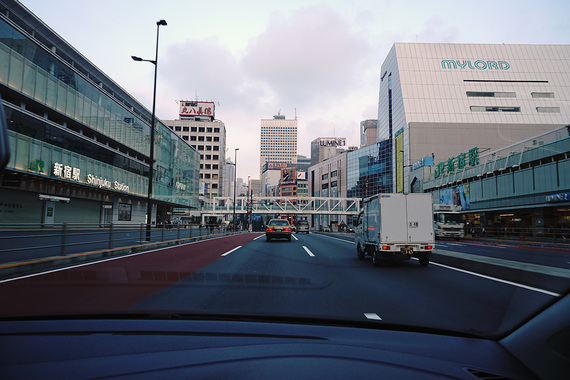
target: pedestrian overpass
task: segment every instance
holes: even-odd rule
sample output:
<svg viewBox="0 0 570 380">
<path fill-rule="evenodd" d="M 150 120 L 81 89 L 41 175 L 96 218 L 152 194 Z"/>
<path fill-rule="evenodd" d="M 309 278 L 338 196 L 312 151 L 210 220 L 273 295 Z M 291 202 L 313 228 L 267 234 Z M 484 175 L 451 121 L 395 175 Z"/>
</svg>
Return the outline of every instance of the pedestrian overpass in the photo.
<svg viewBox="0 0 570 380">
<path fill-rule="evenodd" d="M 360 211 L 360 199 L 356 198 L 303 197 L 236 197 L 235 202 L 235 214 L 245 214 L 250 211 L 254 214 L 288 214 L 311 215 L 358 215 Z M 233 197 L 214 197 L 211 204 L 203 208 L 202 215 L 202 221 L 205 217 L 212 216 L 224 216 L 234 214 L 234 201 Z"/>
</svg>

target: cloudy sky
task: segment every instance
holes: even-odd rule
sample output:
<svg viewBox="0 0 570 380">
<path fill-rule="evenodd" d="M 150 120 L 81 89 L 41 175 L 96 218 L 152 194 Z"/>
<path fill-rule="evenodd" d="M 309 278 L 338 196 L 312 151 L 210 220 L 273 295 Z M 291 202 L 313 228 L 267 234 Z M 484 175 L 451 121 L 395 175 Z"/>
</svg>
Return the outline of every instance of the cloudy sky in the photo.
<svg viewBox="0 0 570 380">
<path fill-rule="evenodd" d="M 178 118 L 178 100 L 196 99 L 216 101 L 216 118 L 224 122 L 227 130 L 227 156 L 234 158 L 234 149 L 238 148 L 238 177 L 259 177 L 260 121 L 280 112 L 290 119 L 297 114 L 299 127 L 298 153 L 310 156 L 310 141 L 318 137 L 347 137 L 347 145 L 359 145 L 359 124 L 361 120 L 377 118 L 380 67 L 394 42 L 457 43 L 527 43 L 570 44 L 570 2 L 566 0 L 471 1 L 295 0 L 190 1 L 168 0 L 20 0 L 23 4 L 145 106 L 152 109 L 153 64 L 131 61 L 131 54 L 149 59 L 154 58 L 156 38 L 156 20 L 165 19 L 169 24 L 160 30 L 157 100 L 157 116 L 162 119 Z"/>
</svg>

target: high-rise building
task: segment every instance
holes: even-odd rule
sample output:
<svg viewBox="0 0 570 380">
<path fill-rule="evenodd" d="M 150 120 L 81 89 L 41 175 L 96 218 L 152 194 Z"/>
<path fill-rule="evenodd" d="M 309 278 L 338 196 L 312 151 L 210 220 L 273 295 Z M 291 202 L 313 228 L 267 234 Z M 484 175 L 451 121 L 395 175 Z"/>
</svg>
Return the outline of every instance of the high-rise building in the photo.
<svg viewBox="0 0 570 380">
<path fill-rule="evenodd" d="M 223 195 L 226 140 L 226 131 L 224 123 L 215 119 L 215 104 L 212 102 L 194 101 L 180 101 L 180 119 L 174 120 L 165 120 L 164 123 L 185 141 L 200 153 L 200 158 L 200 195 L 205 199 Z"/>
<path fill-rule="evenodd" d="M 260 167 L 260 171 L 267 162 L 293 163 L 297 163 L 297 130 L 298 126 L 297 119 L 288 120 L 280 112 L 272 118 L 274 119 L 261 119 L 261 138 Z"/>
<path fill-rule="evenodd" d="M 366 121 L 361 121 L 360 126 L 360 147 L 368 146 L 376 143 L 377 125 L 377 120 L 364 120 Z"/>
</svg>

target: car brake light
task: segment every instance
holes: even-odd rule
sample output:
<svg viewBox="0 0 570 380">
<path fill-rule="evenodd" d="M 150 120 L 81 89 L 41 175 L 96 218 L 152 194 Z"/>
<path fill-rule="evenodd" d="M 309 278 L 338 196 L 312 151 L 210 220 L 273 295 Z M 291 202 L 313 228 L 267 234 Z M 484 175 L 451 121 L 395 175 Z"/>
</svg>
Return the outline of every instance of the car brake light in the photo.
<svg viewBox="0 0 570 380">
<path fill-rule="evenodd" d="M 426 249 L 429 250 L 433 249 L 433 246 L 428 245 L 427 247 L 426 245 Z"/>
<path fill-rule="evenodd" d="M 384 245 L 386 246 L 382 246 L 382 250 L 389 250 L 390 248 L 390 246 Z"/>
<path fill-rule="evenodd" d="M 283 231 L 291 231 L 291 228 L 284 228 Z"/>
<path fill-rule="evenodd" d="M 273 227 L 270 227 L 266 228 L 266 231 L 274 231 L 274 228 Z"/>
</svg>

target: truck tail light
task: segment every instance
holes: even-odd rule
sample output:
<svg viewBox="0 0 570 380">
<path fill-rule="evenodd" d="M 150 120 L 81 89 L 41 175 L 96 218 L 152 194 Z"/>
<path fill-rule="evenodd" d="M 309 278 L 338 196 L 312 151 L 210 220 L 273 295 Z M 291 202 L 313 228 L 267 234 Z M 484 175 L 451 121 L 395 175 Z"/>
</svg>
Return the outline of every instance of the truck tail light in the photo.
<svg viewBox="0 0 570 380">
<path fill-rule="evenodd" d="M 382 246 L 382 250 L 389 250 L 390 248 L 391 247 L 387 245 L 383 245 L 385 246 Z"/>
<path fill-rule="evenodd" d="M 434 249 L 433 248 L 433 246 L 429 245 L 425 247 L 425 249 L 430 250 Z"/>
</svg>

